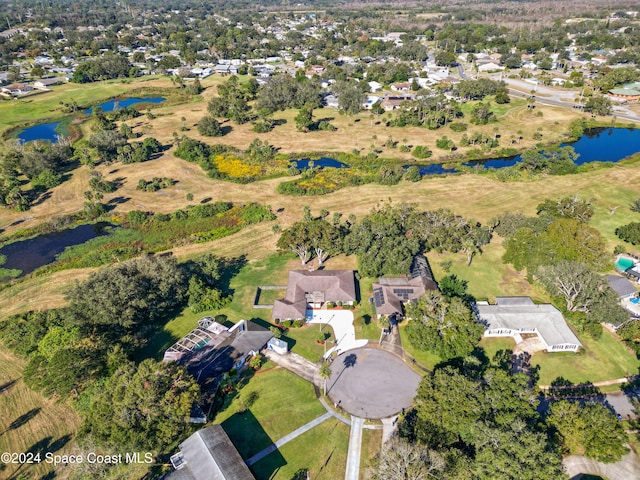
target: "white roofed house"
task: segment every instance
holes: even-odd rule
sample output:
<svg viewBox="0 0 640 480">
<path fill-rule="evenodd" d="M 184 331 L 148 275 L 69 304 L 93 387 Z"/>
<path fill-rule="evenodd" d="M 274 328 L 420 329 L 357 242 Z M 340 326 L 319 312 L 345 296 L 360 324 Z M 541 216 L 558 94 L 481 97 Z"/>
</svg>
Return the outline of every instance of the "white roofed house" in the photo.
<svg viewBox="0 0 640 480">
<path fill-rule="evenodd" d="M 496 305 L 482 304 L 477 304 L 478 319 L 486 328 L 484 337 L 512 337 L 517 344 L 523 342 L 523 336 L 537 336 L 547 352 L 571 351 L 576 353 L 582 345 L 580 341 L 567 324 L 560 311 L 550 304 L 535 304 L 530 297 L 496 297 Z"/>
</svg>

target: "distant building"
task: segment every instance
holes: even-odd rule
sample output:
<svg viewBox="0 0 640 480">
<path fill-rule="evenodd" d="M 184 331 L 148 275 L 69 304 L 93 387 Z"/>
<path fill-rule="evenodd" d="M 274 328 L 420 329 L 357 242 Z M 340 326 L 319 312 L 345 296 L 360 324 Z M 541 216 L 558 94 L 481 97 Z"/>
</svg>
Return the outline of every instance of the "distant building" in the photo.
<svg viewBox="0 0 640 480">
<path fill-rule="evenodd" d="M 3 93 L 10 95 L 22 95 L 29 92 L 33 91 L 34 89 L 31 85 L 17 84 L 12 84 L 1 88 L 0 89 Z"/>
<path fill-rule="evenodd" d="M 196 432 L 179 445 L 180 452 L 171 456 L 170 460 L 175 470 L 166 476 L 165 480 L 254 480 L 255 478 L 252 474 L 221 425 L 213 425 Z"/>
<path fill-rule="evenodd" d="M 478 319 L 486 328 L 484 337 L 512 337 L 517 344 L 523 342 L 523 335 L 536 335 L 542 342 L 548 352 L 567 351 L 577 352 L 582 345 L 565 321 L 560 311 L 550 304 L 537 305 L 528 297 L 497 297 L 495 305 L 477 303 Z"/>
<path fill-rule="evenodd" d="M 54 77 L 50 78 L 43 78 L 34 82 L 33 86 L 37 89 L 47 89 L 48 87 L 65 83 L 65 78 L 61 77 Z"/>
<path fill-rule="evenodd" d="M 640 82 L 635 82 L 637 83 L 627 84 L 620 88 L 609 90 L 608 94 L 612 99 L 616 99 L 621 101 L 621 103 L 633 103 L 640 102 Z"/>
<path fill-rule="evenodd" d="M 403 315 L 403 305 L 410 302 L 414 302 L 419 298 L 428 290 L 438 290 L 438 286 L 433 277 L 432 272 L 426 257 L 419 255 L 414 258 L 408 275 L 400 277 L 382 277 L 377 282 L 372 285 L 374 302 L 376 313 L 379 318 L 385 315 Z"/>
</svg>

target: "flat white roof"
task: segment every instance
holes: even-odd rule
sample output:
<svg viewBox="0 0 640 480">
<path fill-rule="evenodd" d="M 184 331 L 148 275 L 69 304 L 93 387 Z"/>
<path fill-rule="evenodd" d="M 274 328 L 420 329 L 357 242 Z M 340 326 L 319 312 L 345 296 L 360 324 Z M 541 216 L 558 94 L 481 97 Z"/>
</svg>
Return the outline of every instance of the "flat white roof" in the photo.
<svg viewBox="0 0 640 480">
<path fill-rule="evenodd" d="M 536 329 L 540 336 L 548 346 L 565 344 L 582 345 L 579 340 L 566 323 L 560 311 L 550 304 L 537 305 L 532 304 L 509 304 L 487 305 L 477 305 L 480 320 L 487 325 L 487 329 L 491 330 L 503 328 L 505 329 L 520 330 Z"/>
</svg>

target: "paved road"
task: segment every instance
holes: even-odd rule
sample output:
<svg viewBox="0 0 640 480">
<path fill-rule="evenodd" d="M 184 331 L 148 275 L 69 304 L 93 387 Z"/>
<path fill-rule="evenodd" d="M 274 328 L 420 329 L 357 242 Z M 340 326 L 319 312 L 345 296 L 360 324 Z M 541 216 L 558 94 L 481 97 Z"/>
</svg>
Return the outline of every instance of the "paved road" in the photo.
<svg viewBox="0 0 640 480">
<path fill-rule="evenodd" d="M 385 418 L 396 414 L 400 411 L 412 405 L 421 377 L 400 359 L 391 353 L 379 349 L 367 348 L 363 348 L 350 351 L 336 358 L 331 365 L 332 375 L 328 382 L 328 394 L 331 401 L 350 414 L 366 418 Z"/>
<path fill-rule="evenodd" d="M 332 417 L 331 413 L 327 412 L 292 432 L 273 443 L 269 446 L 248 459 L 245 463 L 249 466 L 254 464 L 287 443 Z"/>
<path fill-rule="evenodd" d="M 536 97 L 536 102 L 545 105 L 559 106 L 567 108 L 572 108 L 577 104 L 576 99 L 579 95 L 575 91 L 563 90 L 545 86 L 532 84 L 523 80 L 507 78 L 502 78 L 508 86 L 509 93 L 514 96 L 522 98 L 527 98 L 533 95 Z M 618 120 L 626 120 L 636 122 L 640 122 L 640 115 L 623 105 L 613 104 L 613 113 Z M 534 89 L 535 93 L 531 93 Z"/>
<path fill-rule="evenodd" d="M 360 460 L 361 455 L 362 433 L 362 429 L 364 422 L 363 418 L 352 416 L 351 419 L 351 426 L 346 470 L 345 475 L 345 480 L 359 480 Z"/>
</svg>

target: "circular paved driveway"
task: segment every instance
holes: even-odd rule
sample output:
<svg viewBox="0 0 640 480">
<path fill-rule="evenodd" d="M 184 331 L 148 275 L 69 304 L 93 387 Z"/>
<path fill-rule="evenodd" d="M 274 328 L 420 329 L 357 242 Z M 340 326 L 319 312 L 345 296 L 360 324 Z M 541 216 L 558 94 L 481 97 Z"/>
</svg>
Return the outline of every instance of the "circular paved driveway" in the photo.
<svg viewBox="0 0 640 480">
<path fill-rule="evenodd" d="M 331 400 L 347 412 L 355 416 L 366 418 L 385 418 L 394 415 L 403 409 L 411 406 L 421 377 L 416 373 L 399 358 L 385 351 L 368 348 L 361 348 L 349 351 L 337 357 L 331 364 L 332 376 L 327 381 L 327 392 Z"/>
</svg>

